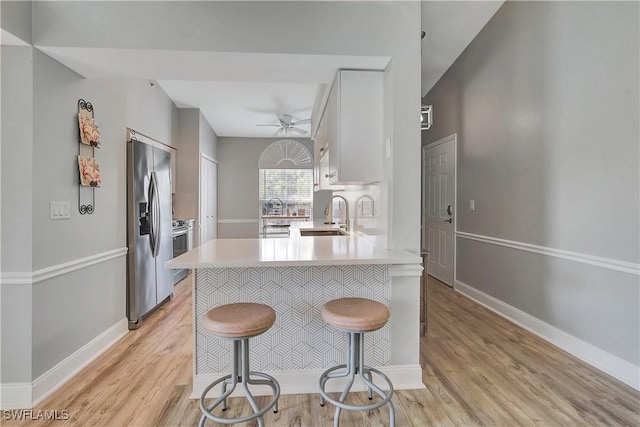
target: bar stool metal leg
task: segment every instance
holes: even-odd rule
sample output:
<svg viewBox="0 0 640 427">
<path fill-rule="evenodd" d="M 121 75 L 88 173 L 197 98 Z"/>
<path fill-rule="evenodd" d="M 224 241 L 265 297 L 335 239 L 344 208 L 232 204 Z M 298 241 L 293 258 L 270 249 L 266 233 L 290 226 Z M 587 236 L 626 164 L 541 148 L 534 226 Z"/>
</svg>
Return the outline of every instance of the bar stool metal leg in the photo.
<svg viewBox="0 0 640 427">
<path fill-rule="evenodd" d="M 320 377 L 319 383 L 320 389 L 320 403 L 323 407 L 326 400 L 336 406 L 334 418 L 334 427 L 338 427 L 340 414 L 342 409 L 351 410 L 369 410 L 378 408 L 385 405 L 389 406 L 390 416 L 390 426 L 395 427 L 395 412 L 393 404 L 391 401 L 393 393 L 393 386 L 388 377 L 378 370 L 368 366 L 364 365 L 364 348 L 363 344 L 364 336 L 362 332 L 349 332 L 348 346 L 349 348 L 348 363 L 345 365 L 340 365 L 327 369 Z M 367 405 L 352 405 L 344 403 L 348 394 L 352 387 L 356 376 L 359 376 L 363 383 L 367 386 L 369 399 L 372 399 L 372 393 L 374 392 L 383 400 Z M 342 377 L 348 377 L 346 385 L 338 400 L 332 399 L 324 390 L 327 380 Z M 389 387 L 389 393 L 385 392 L 372 381 L 372 373 L 374 373 L 386 381 Z"/>
<path fill-rule="evenodd" d="M 359 359 L 363 364 L 364 358 L 364 336 L 362 333 L 360 345 Z M 362 373 L 362 375 L 366 376 L 368 378 L 369 382 L 373 381 L 372 377 L 371 372 L 367 367 L 363 365 L 360 369 Z M 369 386 L 367 386 L 367 396 L 369 400 L 373 400 L 373 393 L 372 395 L 373 389 Z"/>
<path fill-rule="evenodd" d="M 263 373 L 249 370 L 249 347 L 248 338 L 234 340 L 233 351 L 232 373 L 218 379 L 205 388 L 201 396 L 199 404 L 202 415 L 199 423 L 199 427 L 204 427 L 206 420 L 209 419 L 224 424 L 229 424 L 242 423 L 253 419 L 257 419 L 259 427 L 264 427 L 263 414 L 273 407 L 276 414 L 277 412 L 277 403 L 280 393 L 279 383 L 270 375 Z M 215 416 L 211 413 L 216 407 L 222 403 L 222 409 L 226 410 L 227 407 L 226 400 L 235 389 L 238 384 L 241 384 L 244 393 L 252 408 L 254 413 L 243 417 L 235 418 L 223 418 Z M 251 392 L 247 386 L 250 385 L 268 385 L 273 390 L 273 398 L 266 406 L 261 409 L 257 404 Z M 222 394 L 210 404 L 207 406 L 204 401 L 207 394 L 211 389 L 219 383 L 222 383 Z M 250 376 L 256 376 L 264 379 L 254 379 Z M 227 385 L 232 386 L 227 390 Z"/>
<path fill-rule="evenodd" d="M 238 360 L 240 353 L 240 340 L 233 340 L 233 352 L 232 371 L 231 378 L 225 379 L 222 383 L 222 391 L 221 395 L 224 395 L 226 391 L 228 385 L 233 383 L 233 378 L 238 379 L 238 366 L 242 363 Z M 221 407 L 222 411 L 226 411 L 227 407 L 227 399 L 224 399 Z"/>
</svg>

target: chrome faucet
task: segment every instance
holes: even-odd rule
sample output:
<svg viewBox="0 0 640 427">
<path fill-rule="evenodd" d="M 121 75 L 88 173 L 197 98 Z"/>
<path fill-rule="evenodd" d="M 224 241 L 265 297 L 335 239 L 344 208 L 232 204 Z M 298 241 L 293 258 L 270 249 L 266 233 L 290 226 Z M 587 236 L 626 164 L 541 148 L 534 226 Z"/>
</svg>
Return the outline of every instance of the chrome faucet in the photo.
<svg viewBox="0 0 640 427">
<path fill-rule="evenodd" d="M 332 195 L 329 199 L 326 205 L 324 212 L 326 219 L 325 223 L 332 224 L 333 222 L 333 198 L 339 198 L 343 200 L 345 204 L 346 209 L 346 213 L 345 224 L 339 224 L 340 228 L 344 228 L 348 233 L 349 229 L 349 205 L 348 201 L 344 196 L 340 195 Z"/>
</svg>

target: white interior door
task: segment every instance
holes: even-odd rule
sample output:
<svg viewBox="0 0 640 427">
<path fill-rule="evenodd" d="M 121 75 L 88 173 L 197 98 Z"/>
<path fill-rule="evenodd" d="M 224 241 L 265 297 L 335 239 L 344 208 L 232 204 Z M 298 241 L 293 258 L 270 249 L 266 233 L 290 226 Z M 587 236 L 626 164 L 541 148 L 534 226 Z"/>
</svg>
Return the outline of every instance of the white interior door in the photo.
<svg viewBox="0 0 640 427">
<path fill-rule="evenodd" d="M 200 214 L 199 218 L 200 226 L 200 245 L 208 241 L 217 237 L 217 163 L 206 156 L 202 155 L 200 169 Z"/>
<path fill-rule="evenodd" d="M 429 251 L 427 270 L 428 273 L 449 286 L 453 286 L 454 278 L 455 201 L 455 135 L 453 135 L 423 147 L 423 247 Z"/>
</svg>

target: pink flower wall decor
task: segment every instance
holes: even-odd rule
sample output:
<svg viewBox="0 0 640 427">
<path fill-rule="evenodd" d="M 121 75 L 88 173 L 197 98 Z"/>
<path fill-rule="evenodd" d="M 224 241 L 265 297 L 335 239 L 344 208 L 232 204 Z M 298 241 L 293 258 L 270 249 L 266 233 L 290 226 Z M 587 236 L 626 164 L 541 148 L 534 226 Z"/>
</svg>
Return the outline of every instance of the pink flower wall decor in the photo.
<svg viewBox="0 0 640 427">
<path fill-rule="evenodd" d="M 79 125 L 81 141 L 84 144 L 99 148 L 100 144 L 100 133 L 99 129 L 94 120 L 91 116 L 84 114 L 81 111 L 78 115 L 79 121 Z"/>
<path fill-rule="evenodd" d="M 101 180 L 100 169 L 99 165 L 93 157 L 78 156 L 78 160 L 81 184 L 82 186 L 99 187 L 101 186 Z"/>
</svg>

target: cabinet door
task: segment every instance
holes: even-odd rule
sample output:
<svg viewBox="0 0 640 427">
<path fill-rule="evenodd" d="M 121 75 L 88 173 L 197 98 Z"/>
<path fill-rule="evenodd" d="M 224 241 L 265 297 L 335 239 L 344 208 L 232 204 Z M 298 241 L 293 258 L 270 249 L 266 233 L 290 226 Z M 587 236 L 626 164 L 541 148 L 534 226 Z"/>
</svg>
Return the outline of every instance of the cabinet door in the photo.
<svg viewBox="0 0 640 427">
<path fill-rule="evenodd" d="M 327 141 L 326 134 L 326 121 L 323 116 L 320 121 L 314 142 L 314 191 L 316 191 L 325 188 L 321 188 L 321 181 L 320 162 L 326 151 L 326 145 Z"/>
<path fill-rule="evenodd" d="M 329 158 L 328 167 L 329 182 L 332 184 L 337 184 L 341 160 L 340 152 L 341 136 L 340 125 L 341 127 L 340 108 L 340 81 L 339 74 L 334 83 L 329 96 L 325 113 L 327 121 L 327 127 L 328 149 L 331 154 Z"/>
<path fill-rule="evenodd" d="M 335 180 L 345 184 L 370 183 L 382 180 L 382 163 L 384 144 L 383 140 L 384 132 L 383 128 L 384 88 L 384 72 L 378 71 L 357 71 L 345 70 L 340 72 L 339 101 L 339 150 L 338 175 Z"/>
<path fill-rule="evenodd" d="M 327 152 L 320 158 L 319 165 L 319 190 L 332 190 L 329 180 L 329 152 Z"/>
<path fill-rule="evenodd" d="M 212 239 L 217 238 L 217 164 L 209 159 L 201 156 L 200 199 L 200 239 L 199 244 L 203 244 Z"/>
<path fill-rule="evenodd" d="M 383 147 L 384 71 L 366 71 L 340 70 L 337 74 L 327 101 L 323 116 L 327 130 L 328 149 L 330 153 L 328 171 L 330 184 L 367 184 L 380 181 L 382 177 L 382 161 Z"/>
</svg>

